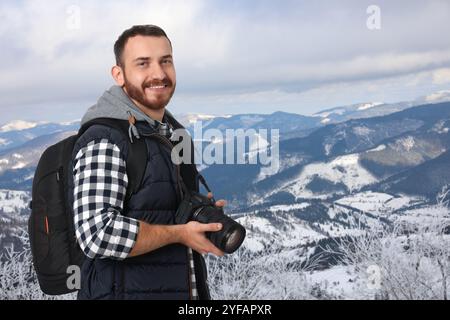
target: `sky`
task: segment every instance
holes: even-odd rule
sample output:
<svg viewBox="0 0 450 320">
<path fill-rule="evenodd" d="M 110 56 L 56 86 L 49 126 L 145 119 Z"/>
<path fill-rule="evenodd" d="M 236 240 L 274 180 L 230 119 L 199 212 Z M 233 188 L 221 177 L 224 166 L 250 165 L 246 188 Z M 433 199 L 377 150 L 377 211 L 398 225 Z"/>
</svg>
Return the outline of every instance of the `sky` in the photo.
<svg viewBox="0 0 450 320">
<path fill-rule="evenodd" d="M 109 71 L 114 63 L 113 45 L 118 36 L 126 29 L 137 24 L 157 24 L 165 30 L 172 42 L 177 78 L 177 89 L 168 109 L 177 114 L 186 113 L 223 114 L 289 112 L 309 115 L 327 108 L 365 102 L 389 102 L 406 101 L 441 90 L 450 90 L 450 0 L 368 1 L 316 1 L 282 0 L 278 1 L 192 0 L 107 1 L 93 0 L 2 0 L 0 4 L 0 124 L 17 119 L 32 121 L 65 121 L 79 119 L 88 107 L 95 103 L 100 95 L 114 83 Z"/>
</svg>

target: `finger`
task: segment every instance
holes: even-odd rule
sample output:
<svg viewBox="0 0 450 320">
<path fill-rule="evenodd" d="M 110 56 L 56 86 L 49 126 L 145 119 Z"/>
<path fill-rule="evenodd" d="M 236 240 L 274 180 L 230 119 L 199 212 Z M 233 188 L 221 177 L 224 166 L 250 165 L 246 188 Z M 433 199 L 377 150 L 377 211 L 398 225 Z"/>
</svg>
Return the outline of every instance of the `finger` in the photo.
<svg viewBox="0 0 450 320">
<path fill-rule="evenodd" d="M 208 224 L 201 224 L 201 231 L 205 231 L 204 232 L 208 231 L 213 232 L 218 231 L 222 229 L 222 224 L 220 223 L 210 223 Z"/>
<path fill-rule="evenodd" d="M 225 253 L 218 248 L 210 241 L 208 240 L 205 248 L 204 249 L 207 253 L 211 253 L 217 256 L 223 256 L 224 254 Z"/>
<path fill-rule="evenodd" d="M 223 255 L 224 257 L 224 252 L 217 248 L 218 247 L 213 246 L 212 247 L 209 252 L 213 253 L 214 255 L 222 257 Z"/>
<path fill-rule="evenodd" d="M 221 199 L 221 200 L 216 201 L 215 205 L 221 207 L 223 207 L 227 205 L 227 204 L 226 200 Z"/>
<path fill-rule="evenodd" d="M 206 251 L 199 249 L 192 249 L 194 250 L 201 255 L 203 255 L 207 253 Z"/>
</svg>

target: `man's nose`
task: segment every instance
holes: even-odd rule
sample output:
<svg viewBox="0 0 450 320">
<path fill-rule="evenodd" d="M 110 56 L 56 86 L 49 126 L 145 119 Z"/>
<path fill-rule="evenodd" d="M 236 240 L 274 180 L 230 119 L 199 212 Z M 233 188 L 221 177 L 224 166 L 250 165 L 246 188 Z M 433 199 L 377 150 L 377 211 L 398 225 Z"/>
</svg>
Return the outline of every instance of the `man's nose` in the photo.
<svg viewBox="0 0 450 320">
<path fill-rule="evenodd" d="M 166 75 L 166 74 L 159 62 L 155 62 L 150 69 L 150 78 L 154 80 L 161 80 L 165 79 Z"/>
</svg>

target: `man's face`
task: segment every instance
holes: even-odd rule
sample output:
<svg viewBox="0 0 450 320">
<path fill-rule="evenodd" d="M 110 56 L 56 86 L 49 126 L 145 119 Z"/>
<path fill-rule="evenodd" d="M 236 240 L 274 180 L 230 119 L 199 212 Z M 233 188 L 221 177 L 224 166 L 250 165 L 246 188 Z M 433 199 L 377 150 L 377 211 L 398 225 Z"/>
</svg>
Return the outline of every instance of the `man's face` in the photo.
<svg viewBox="0 0 450 320">
<path fill-rule="evenodd" d="M 124 80 L 123 86 L 125 91 L 134 102 L 140 107 L 156 110 L 164 108 L 169 102 L 175 90 L 176 84 L 176 75 L 173 60 L 171 47 L 168 39 L 164 37 L 142 36 L 137 36 L 129 38 L 124 48 L 122 59 L 122 65 Z"/>
</svg>

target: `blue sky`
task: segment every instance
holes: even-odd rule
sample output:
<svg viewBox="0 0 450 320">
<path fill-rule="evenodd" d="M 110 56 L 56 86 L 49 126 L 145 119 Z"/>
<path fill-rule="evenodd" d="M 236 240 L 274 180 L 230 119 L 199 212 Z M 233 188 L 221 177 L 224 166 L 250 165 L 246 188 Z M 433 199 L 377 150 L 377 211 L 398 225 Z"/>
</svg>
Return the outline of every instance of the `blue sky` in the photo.
<svg viewBox="0 0 450 320">
<path fill-rule="evenodd" d="M 133 24 L 156 23 L 165 29 L 172 41 L 177 72 L 177 90 L 168 108 L 175 113 L 229 114 L 234 113 L 270 113 L 278 110 L 303 114 L 310 114 L 329 107 L 371 101 L 393 102 L 412 99 L 439 90 L 450 89 L 450 1 L 357 1 L 257 1 L 172 0 L 132 1 L 23 0 L 19 1 L 1 1 L 0 6 L 0 103 L 1 123 L 15 119 L 63 121 L 80 118 L 85 110 L 113 83 L 109 72 L 114 60 L 112 50 L 113 43 L 121 32 Z M 366 22 L 370 15 L 366 11 L 369 5 L 377 5 L 380 9 L 380 30 L 368 30 Z"/>
</svg>

